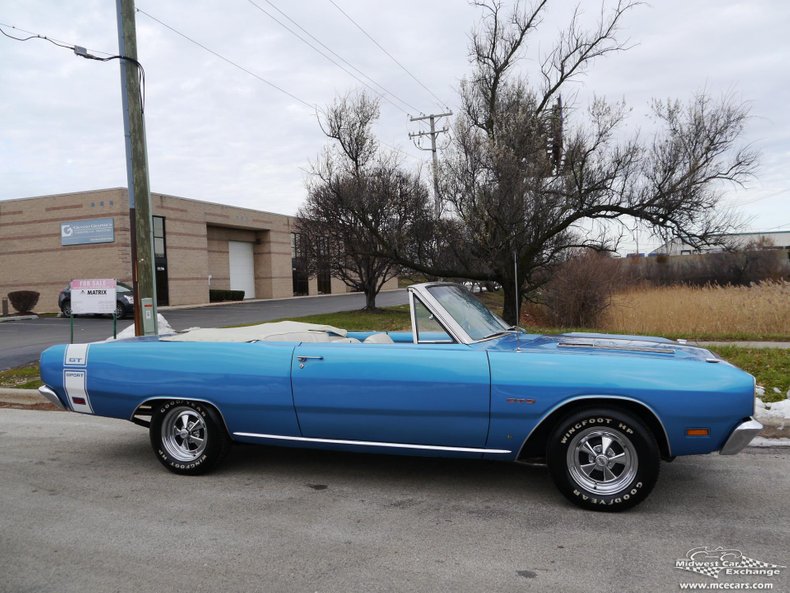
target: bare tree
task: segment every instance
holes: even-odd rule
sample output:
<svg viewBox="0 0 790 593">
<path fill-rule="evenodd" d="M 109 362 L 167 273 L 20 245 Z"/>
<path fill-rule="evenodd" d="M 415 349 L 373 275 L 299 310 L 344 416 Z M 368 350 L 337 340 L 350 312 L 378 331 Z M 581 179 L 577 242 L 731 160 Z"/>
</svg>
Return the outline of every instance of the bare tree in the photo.
<svg viewBox="0 0 790 593">
<path fill-rule="evenodd" d="M 428 191 L 417 175 L 405 172 L 393 154 L 385 154 L 379 148 L 371 127 L 379 113 L 378 102 L 363 94 L 339 98 L 327 111 L 320 122 L 323 131 L 333 142 L 312 166 L 307 199 L 297 214 L 297 225 L 300 236 L 300 248 L 308 264 L 309 271 L 315 273 L 322 267 L 329 269 L 331 274 L 353 289 L 366 294 L 366 309 L 375 310 L 375 299 L 384 284 L 398 273 L 400 266 L 379 248 L 379 237 L 386 236 L 398 242 L 414 220 L 423 218 L 428 208 Z"/>
<path fill-rule="evenodd" d="M 594 99 L 581 125 L 569 126 L 569 106 L 563 102 L 560 92 L 583 74 L 595 59 L 627 49 L 627 43 L 618 39 L 618 28 L 624 16 L 638 5 L 638 1 L 619 0 L 609 12 L 602 8 L 599 23 L 590 30 L 582 29 L 577 10 L 551 50 L 539 58 L 539 76 L 532 82 L 514 68 L 525 52 L 529 36 L 541 23 L 548 0 L 539 1 L 527 10 L 518 1 L 507 15 L 498 0 L 475 2 L 485 13 L 471 40 L 472 75 L 460 84 L 462 107 L 454 123 L 454 140 L 441 165 L 441 189 L 447 215 L 444 219 L 416 222 L 410 242 L 378 234 L 382 246 L 395 260 L 429 275 L 501 282 L 505 296 L 504 318 L 516 324 L 516 284 L 520 293 L 538 288 L 563 253 L 575 247 L 608 248 L 604 236 L 590 236 L 590 223 L 631 217 L 644 221 L 658 232 L 682 238 L 690 244 L 702 244 L 732 227 L 733 219 L 719 207 L 723 182 L 742 183 L 753 171 L 757 156 L 748 149 L 734 150 L 749 112 L 729 96 L 718 103 L 701 94 L 686 105 L 676 101 L 655 102 L 653 108 L 660 127 L 648 145 L 636 137 L 622 141 L 620 130 L 626 114 L 625 106 Z"/>
</svg>

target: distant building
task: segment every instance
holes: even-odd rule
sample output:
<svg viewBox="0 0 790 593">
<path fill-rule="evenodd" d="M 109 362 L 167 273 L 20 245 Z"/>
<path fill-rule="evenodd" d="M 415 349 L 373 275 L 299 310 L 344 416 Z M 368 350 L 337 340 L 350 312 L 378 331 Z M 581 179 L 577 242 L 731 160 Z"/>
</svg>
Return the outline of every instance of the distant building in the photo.
<svg viewBox="0 0 790 593">
<path fill-rule="evenodd" d="M 768 232 L 758 232 L 736 233 L 721 235 L 719 240 L 714 244 L 697 249 L 677 238 L 667 242 L 653 251 L 648 255 L 686 255 L 704 253 L 719 252 L 729 249 L 742 249 L 751 244 L 758 244 L 769 245 L 773 248 L 790 251 L 790 231 L 772 231 Z"/>
<path fill-rule="evenodd" d="M 302 267 L 304 263 L 295 248 L 295 219 L 290 216 L 161 194 L 152 192 L 153 237 L 158 304 L 163 305 L 205 304 L 209 302 L 209 289 L 245 290 L 245 298 L 269 299 L 289 297 L 299 294 L 344 293 L 348 290 L 345 284 L 325 272 L 309 279 Z M 36 310 L 40 312 L 57 311 L 57 294 L 70 280 L 80 278 L 112 278 L 129 283 L 131 279 L 130 224 L 127 188 L 107 189 L 0 201 L 0 298 L 15 290 L 35 290 L 41 294 Z M 385 289 L 398 287 L 395 279 L 385 285 Z"/>
</svg>

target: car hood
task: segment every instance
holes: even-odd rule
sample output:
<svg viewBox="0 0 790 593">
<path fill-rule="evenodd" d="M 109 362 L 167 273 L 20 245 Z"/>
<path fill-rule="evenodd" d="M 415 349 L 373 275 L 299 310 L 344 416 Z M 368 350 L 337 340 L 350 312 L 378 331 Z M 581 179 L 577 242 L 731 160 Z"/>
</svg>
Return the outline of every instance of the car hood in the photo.
<svg viewBox="0 0 790 593">
<path fill-rule="evenodd" d="M 543 352 L 550 351 L 595 355 L 618 356 L 633 356 L 655 358 L 694 359 L 707 362 L 725 362 L 705 348 L 658 337 L 602 334 L 574 332 L 560 335 L 510 334 L 492 342 L 489 349 L 504 350 L 535 351 Z"/>
</svg>

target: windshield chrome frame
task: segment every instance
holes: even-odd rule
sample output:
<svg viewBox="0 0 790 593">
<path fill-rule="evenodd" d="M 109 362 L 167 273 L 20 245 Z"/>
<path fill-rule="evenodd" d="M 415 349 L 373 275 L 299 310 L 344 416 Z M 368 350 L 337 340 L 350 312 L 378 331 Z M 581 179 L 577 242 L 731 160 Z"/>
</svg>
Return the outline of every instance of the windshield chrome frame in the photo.
<svg viewBox="0 0 790 593">
<path fill-rule="evenodd" d="M 424 297 L 425 293 L 411 290 L 414 287 L 409 287 L 408 291 L 411 321 L 412 327 L 412 339 L 414 344 L 423 343 L 440 344 L 463 343 L 453 328 L 449 328 L 442 317 L 437 314 L 432 305 L 427 304 Z M 448 334 L 452 342 L 444 340 L 439 341 L 431 340 L 419 340 L 417 325 L 415 299 L 418 299 L 435 318 L 437 321 Z"/>
<path fill-rule="evenodd" d="M 416 295 L 427 309 L 431 312 L 456 342 L 468 345 L 493 339 L 499 336 L 491 336 L 475 341 L 429 291 L 429 288 L 437 286 L 461 286 L 457 283 L 449 282 L 430 282 L 413 285 L 408 287 L 413 341 L 417 345 L 416 311 L 414 305 L 414 296 Z M 510 333 L 503 327 L 502 334 Z"/>
</svg>

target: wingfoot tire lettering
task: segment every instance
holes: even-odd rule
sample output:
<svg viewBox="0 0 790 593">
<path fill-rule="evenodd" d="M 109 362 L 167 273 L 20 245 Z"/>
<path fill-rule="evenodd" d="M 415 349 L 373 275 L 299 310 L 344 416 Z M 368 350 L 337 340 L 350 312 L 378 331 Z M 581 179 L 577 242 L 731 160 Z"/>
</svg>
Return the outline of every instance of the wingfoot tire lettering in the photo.
<svg viewBox="0 0 790 593">
<path fill-rule="evenodd" d="M 550 473 L 559 490 L 573 503 L 585 509 L 608 511 L 619 511 L 631 508 L 646 498 L 657 481 L 660 461 L 658 445 L 652 432 L 633 415 L 617 409 L 594 408 L 575 412 L 558 423 L 549 440 L 547 447 L 547 458 Z"/>
<path fill-rule="evenodd" d="M 216 466 L 229 451 L 230 441 L 220 417 L 214 409 L 202 403 L 184 400 L 175 400 L 162 403 L 154 407 L 150 429 L 151 444 L 158 459 L 166 468 L 177 474 L 196 475 L 208 472 Z"/>
</svg>

